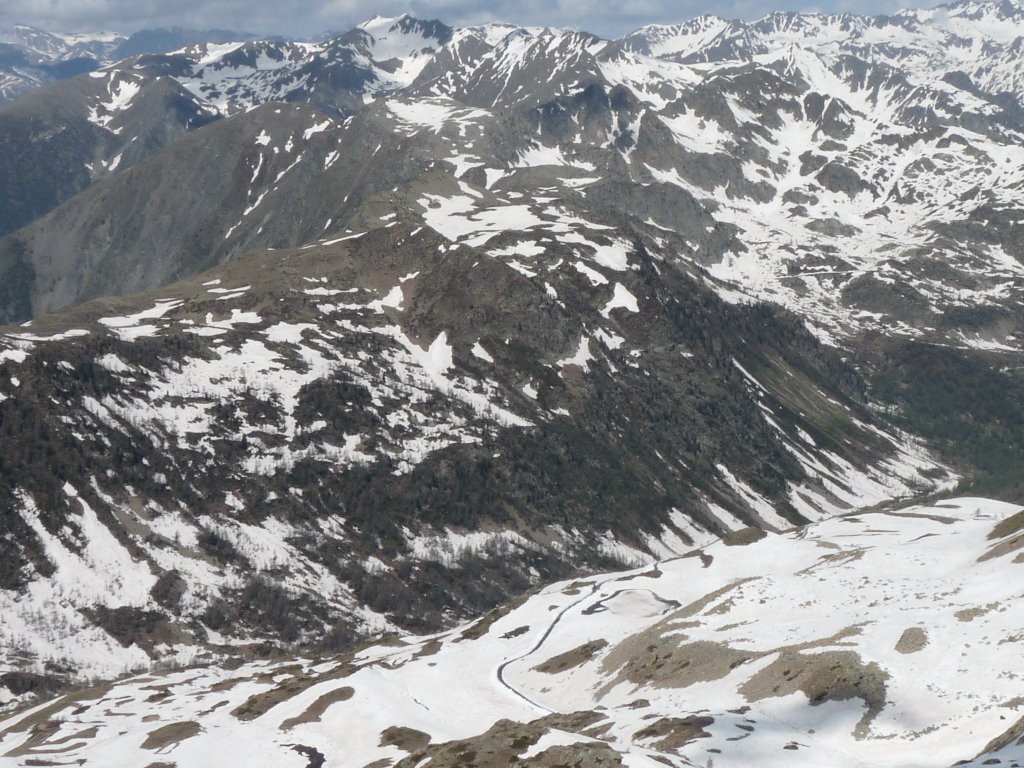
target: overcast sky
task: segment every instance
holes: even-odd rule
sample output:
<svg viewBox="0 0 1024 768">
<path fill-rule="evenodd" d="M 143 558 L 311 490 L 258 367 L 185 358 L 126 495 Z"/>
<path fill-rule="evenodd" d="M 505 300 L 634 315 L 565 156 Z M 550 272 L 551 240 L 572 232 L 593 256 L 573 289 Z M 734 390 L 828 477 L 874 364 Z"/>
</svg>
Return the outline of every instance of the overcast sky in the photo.
<svg viewBox="0 0 1024 768">
<path fill-rule="evenodd" d="M 375 14 L 396 15 L 406 12 L 421 18 L 436 18 L 455 26 L 497 20 L 523 24 L 581 28 L 603 36 L 617 36 L 646 23 L 676 22 L 705 13 L 735 18 L 752 18 L 773 10 L 851 10 L 861 13 L 886 13 L 908 4 L 931 5 L 929 1 L 909 3 L 898 0 L 820 0 L 818 5 L 809 4 L 814 0 L 643 0 L 312 0 L 305 2 L 301 0 L 0 0 L 0 28 L 23 22 L 54 31 L 86 31 L 105 30 L 128 32 L 146 27 L 177 26 L 239 30 L 268 35 L 308 36 L 329 30 L 344 30 Z"/>
</svg>

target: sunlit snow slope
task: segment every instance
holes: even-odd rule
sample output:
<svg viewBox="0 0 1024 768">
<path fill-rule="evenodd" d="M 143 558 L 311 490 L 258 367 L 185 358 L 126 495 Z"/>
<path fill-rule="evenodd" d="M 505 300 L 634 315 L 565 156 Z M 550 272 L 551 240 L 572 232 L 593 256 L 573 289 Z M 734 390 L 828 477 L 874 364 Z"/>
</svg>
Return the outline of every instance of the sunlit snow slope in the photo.
<svg viewBox="0 0 1024 768">
<path fill-rule="evenodd" d="M 343 657 L 321 660 L 302 659 L 143 676 L 70 695 L 0 722 L 0 752 L 10 765 L 70 764 L 103 766 L 244 764 L 250 766 L 494 766 L 511 764 L 601 766 L 820 767 L 888 766 L 1015 765 L 1024 758 L 1019 736 L 1022 701 L 1019 567 L 1024 554 L 1024 510 L 1001 502 L 965 498 L 889 511 L 837 517 L 782 536 L 745 530 L 687 555 L 639 570 L 562 583 L 542 589 L 505 612 L 436 636 L 399 638 Z"/>
</svg>

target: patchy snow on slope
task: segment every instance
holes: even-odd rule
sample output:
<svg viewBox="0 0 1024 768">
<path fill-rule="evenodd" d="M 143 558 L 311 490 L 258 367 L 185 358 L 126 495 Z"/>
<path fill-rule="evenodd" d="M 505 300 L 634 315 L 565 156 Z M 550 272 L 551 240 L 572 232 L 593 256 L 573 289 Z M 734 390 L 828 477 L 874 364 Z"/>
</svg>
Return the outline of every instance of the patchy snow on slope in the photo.
<svg viewBox="0 0 1024 768">
<path fill-rule="evenodd" d="M 447 528 L 442 534 L 432 533 L 415 536 L 409 531 L 405 532 L 409 555 L 413 560 L 435 562 L 451 567 L 457 566 L 462 559 L 485 554 L 490 557 L 507 557 L 510 551 L 518 549 L 532 551 L 537 549 L 537 545 L 519 534 L 512 531 L 487 532 L 481 531 L 457 532 Z"/>
<path fill-rule="evenodd" d="M 487 112 L 477 109 L 470 109 L 446 99 L 425 99 L 414 101 L 395 99 L 388 99 L 386 105 L 389 112 L 403 125 L 417 129 L 425 128 L 439 134 L 448 124 L 454 125 L 464 136 L 466 126 L 488 116 Z"/>
<path fill-rule="evenodd" d="M 143 323 L 142 321 L 159 319 L 182 304 L 182 301 L 174 299 L 165 299 L 157 302 L 153 308 L 127 316 L 119 317 L 107 317 L 99 318 L 98 322 L 108 328 L 123 340 L 132 340 L 155 335 L 160 331 L 162 326 L 149 323 Z"/>
<path fill-rule="evenodd" d="M 615 283 L 612 297 L 601 311 L 601 314 L 606 318 L 610 318 L 612 311 L 619 308 L 624 309 L 629 312 L 636 313 L 640 311 L 636 297 L 620 283 Z"/>
<path fill-rule="evenodd" d="M 121 317 L 105 317 L 97 320 L 102 324 L 115 329 L 132 327 L 140 324 L 142 320 L 155 319 L 161 318 L 170 311 L 180 306 L 183 302 L 175 299 L 165 299 L 157 302 L 153 308 L 130 315 Z"/>
<path fill-rule="evenodd" d="M 561 368 L 572 365 L 578 367 L 584 371 L 589 371 L 589 364 L 594 358 L 590 350 L 590 340 L 588 336 L 584 335 L 580 340 L 575 354 L 571 356 L 557 361 L 556 365 Z"/>
<path fill-rule="evenodd" d="M 561 166 L 574 167 L 586 171 L 592 172 L 597 169 L 593 164 L 576 159 L 568 159 L 561 148 L 556 146 L 552 147 L 541 144 L 534 144 L 521 153 L 514 167 L 523 168 L 550 166 Z"/>
<path fill-rule="evenodd" d="M 711 543 L 695 553 L 632 570 L 565 582 L 540 589 L 515 607 L 437 636 L 399 638 L 340 658 L 253 662 L 229 671 L 218 666 L 123 680 L 101 698 L 80 697 L 53 705 L 54 729 L 38 737 L 25 726 L 32 710 L 0 722 L 0 750 L 25 749 L 12 765 L 24 765 L 58 744 L 65 761 L 83 755 L 110 764 L 144 764 L 157 734 L 166 734 L 179 765 L 230 756 L 257 768 L 289 764 L 293 744 L 307 745 L 341 768 L 410 757 L 426 766 L 441 748 L 507 750 L 507 760 L 552 760 L 564 746 L 603 750 L 609 765 L 821 768 L 888 764 L 943 768 L 962 760 L 992 763 L 985 744 L 1008 744 L 998 755 L 1009 763 L 1024 756 L 1012 739 L 999 739 L 1013 727 L 1012 703 L 1020 697 L 1021 658 L 1015 643 L 1020 596 L 1013 570 L 1023 509 L 999 502 L 968 498 L 822 521 L 798 532 L 751 541 Z M 414 549 L 448 564 L 462 547 L 488 546 L 486 534 L 449 534 L 431 539 L 407 534 Z M 414 729 L 430 738 L 416 746 L 381 737 L 388 728 Z M 167 693 L 152 701 L 155 684 Z"/>
<path fill-rule="evenodd" d="M 157 579 L 146 564 L 135 559 L 72 486 L 66 485 L 63 492 L 69 504 L 79 509 L 71 518 L 71 524 L 57 535 L 48 531 L 41 520 L 39 509 L 31 498 L 23 495 L 19 500 L 21 518 L 42 543 L 46 558 L 55 571 L 50 577 L 34 577 L 22 593 L 0 590 L 0 607 L 4 620 L 0 626 L 0 648 L 4 649 L 0 671 L 17 658 L 32 659 L 37 665 L 58 664 L 72 657 L 84 677 L 112 677 L 126 672 L 148 668 L 151 660 L 139 647 L 122 648 L 112 636 L 86 620 L 81 612 L 99 607 L 142 606 L 148 603 L 150 589 Z M 70 547 L 68 539 L 77 544 Z"/>
<path fill-rule="evenodd" d="M 477 340 L 471 350 L 471 351 L 474 356 L 488 363 L 494 363 L 494 359 Z"/>
<path fill-rule="evenodd" d="M 113 119 L 121 112 L 128 108 L 141 89 L 140 81 L 119 72 L 110 74 L 107 83 L 107 88 L 109 101 L 103 102 L 91 107 L 88 120 L 95 124 L 106 128 Z"/>
</svg>

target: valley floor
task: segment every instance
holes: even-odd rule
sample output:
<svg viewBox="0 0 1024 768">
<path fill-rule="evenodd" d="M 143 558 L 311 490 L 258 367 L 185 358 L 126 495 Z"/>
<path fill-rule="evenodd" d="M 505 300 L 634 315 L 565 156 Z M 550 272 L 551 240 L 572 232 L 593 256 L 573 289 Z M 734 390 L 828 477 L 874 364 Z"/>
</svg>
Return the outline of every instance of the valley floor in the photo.
<svg viewBox="0 0 1024 768">
<path fill-rule="evenodd" d="M 744 529 L 706 547 L 646 568 L 555 584 L 476 622 L 438 635 L 392 639 L 343 657 L 252 663 L 232 669 L 212 667 L 136 677 L 65 696 L 0 722 L 0 765 L 191 766 L 503 766 L 508 764 L 602 766 L 793 766 L 943 768 L 962 762 L 1012 766 L 1024 761 L 1021 739 L 1024 664 L 1019 569 L 1024 563 L 1024 508 L 985 499 L 963 498 L 893 510 L 852 513 L 780 535 Z"/>
</svg>

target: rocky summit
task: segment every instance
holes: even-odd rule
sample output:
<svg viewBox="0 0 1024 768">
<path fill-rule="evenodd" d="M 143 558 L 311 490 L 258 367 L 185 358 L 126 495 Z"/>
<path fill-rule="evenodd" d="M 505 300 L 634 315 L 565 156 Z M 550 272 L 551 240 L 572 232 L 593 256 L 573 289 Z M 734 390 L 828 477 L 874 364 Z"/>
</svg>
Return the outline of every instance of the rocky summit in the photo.
<svg viewBox="0 0 1024 768">
<path fill-rule="evenodd" d="M 250 765 L 455 765 L 940 766 L 1020 762 L 1018 629 L 1013 623 L 1024 453 L 1024 6 L 1009 0 L 874 16 L 780 13 L 742 22 L 706 16 L 606 39 L 582 31 L 381 17 L 309 41 L 177 28 L 122 35 L 57 35 L 19 25 L 0 40 L 0 394 L 0 765 L 201 766 L 243 758 Z"/>
</svg>

